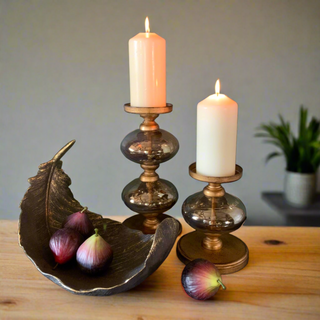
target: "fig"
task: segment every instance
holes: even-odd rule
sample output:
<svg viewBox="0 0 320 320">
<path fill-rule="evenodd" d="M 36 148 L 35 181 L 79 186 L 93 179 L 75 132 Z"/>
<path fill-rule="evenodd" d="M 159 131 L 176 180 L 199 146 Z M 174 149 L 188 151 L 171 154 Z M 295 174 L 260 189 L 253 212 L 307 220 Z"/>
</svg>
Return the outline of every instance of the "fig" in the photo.
<svg viewBox="0 0 320 320">
<path fill-rule="evenodd" d="M 113 251 L 111 247 L 98 233 L 98 228 L 94 228 L 95 234 L 90 237 L 84 242 L 82 244 L 77 251 L 76 259 L 81 269 L 85 272 L 92 274 L 97 274 L 102 272 L 106 270 L 111 263 L 113 258 Z"/>
<path fill-rule="evenodd" d="M 92 223 L 88 217 L 86 213 L 87 207 L 84 207 L 82 211 L 76 212 L 67 217 L 66 222 L 65 220 L 64 226 L 65 228 L 69 228 L 77 230 L 79 232 L 86 238 L 93 234 L 94 230 Z"/>
<path fill-rule="evenodd" d="M 197 300 L 206 300 L 215 295 L 221 286 L 225 291 L 226 287 L 223 285 L 221 276 L 218 270 L 214 264 L 207 260 L 201 259 L 195 259 L 187 264 L 183 270 L 181 279 L 182 285 L 186 293 L 191 297 Z"/>
<path fill-rule="evenodd" d="M 78 249 L 81 244 L 84 240 L 81 234 L 76 230 L 68 228 L 58 229 L 50 238 L 49 245 L 50 248 L 53 253 L 55 261 L 59 264 L 63 264 L 69 261 L 75 256 Z"/>
</svg>

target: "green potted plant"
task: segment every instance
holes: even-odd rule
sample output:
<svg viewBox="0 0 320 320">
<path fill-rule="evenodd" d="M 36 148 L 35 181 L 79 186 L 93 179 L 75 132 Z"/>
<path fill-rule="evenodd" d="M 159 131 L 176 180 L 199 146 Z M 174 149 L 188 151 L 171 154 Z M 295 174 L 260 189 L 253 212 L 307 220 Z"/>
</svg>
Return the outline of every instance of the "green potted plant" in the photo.
<svg viewBox="0 0 320 320">
<path fill-rule="evenodd" d="M 307 206 L 311 204 L 314 198 L 316 191 L 316 173 L 320 163 L 320 121 L 313 117 L 308 123 L 308 110 L 301 105 L 298 133 L 297 137 L 293 134 L 290 127 L 290 123 L 285 121 L 279 114 L 280 124 L 272 122 L 268 124 L 261 124 L 257 129 L 256 137 L 264 138 L 264 142 L 272 144 L 281 150 L 269 154 L 266 158 L 266 162 L 275 157 L 280 156 L 284 156 L 286 161 L 286 173 L 284 191 L 284 196 L 288 203 L 294 206 L 301 207 Z"/>
</svg>

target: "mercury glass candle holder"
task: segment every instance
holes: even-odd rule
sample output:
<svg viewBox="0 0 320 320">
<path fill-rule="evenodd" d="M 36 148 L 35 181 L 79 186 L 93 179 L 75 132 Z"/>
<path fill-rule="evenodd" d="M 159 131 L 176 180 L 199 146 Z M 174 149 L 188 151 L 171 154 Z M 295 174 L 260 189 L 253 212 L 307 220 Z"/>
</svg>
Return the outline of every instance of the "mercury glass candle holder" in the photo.
<svg viewBox="0 0 320 320">
<path fill-rule="evenodd" d="M 196 162 L 189 166 L 189 173 L 194 179 L 210 183 L 203 190 L 188 197 L 184 202 L 182 208 L 182 213 L 185 220 L 190 226 L 196 230 L 181 237 L 177 245 L 177 255 L 182 262 L 187 263 L 195 259 L 200 258 L 208 260 L 214 263 L 222 274 L 229 274 L 240 270 L 245 267 L 248 262 L 249 254 L 248 248 L 244 242 L 238 238 L 229 234 L 241 227 L 246 219 L 246 208 L 240 199 L 230 194 L 226 193 L 221 184 L 237 181 L 241 178 L 243 170 L 240 166 L 236 165 L 235 175 L 227 177 L 210 177 L 201 175 L 196 172 Z"/>
<path fill-rule="evenodd" d="M 121 143 L 121 151 L 126 158 L 134 162 L 139 164 L 144 171 L 139 178 L 132 181 L 123 189 L 122 195 L 122 199 L 128 208 L 138 214 L 127 219 L 123 222 L 127 227 L 138 230 L 148 234 L 154 233 L 159 223 L 170 216 L 163 213 L 174 207 L 178 199 L 178 191 L 172 183 L 164 179 L 160 179 L 156 171 L 160 164 L 169 160 L 176 155 L 179 149 L 179 142 L 172 134 L 160 128 L 155 119 L 161 114 L 172 112 L 172 105 L 168 104 L 163 107 L 133 107 L 129 104 L 125 104 L 125 111 L 129 113 L 139 114 L 144 120 L 138 129 L 133 131 L 126 136 Z M 181 233 L 181 225 L 179 221 L 180 229 Z"/>
</svg>

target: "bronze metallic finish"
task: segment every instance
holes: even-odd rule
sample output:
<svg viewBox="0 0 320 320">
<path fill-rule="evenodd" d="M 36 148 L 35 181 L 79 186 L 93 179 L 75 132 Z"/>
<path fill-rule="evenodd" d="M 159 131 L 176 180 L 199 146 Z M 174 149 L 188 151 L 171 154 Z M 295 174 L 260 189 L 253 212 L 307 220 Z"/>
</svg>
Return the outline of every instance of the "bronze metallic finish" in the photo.
<svg viewBox="0 0 320 320">
<path fill-rule="evenodd" d="M 249 257 L 249 252 L 245 242 L 234 236 L 229 234 L 221 235 L 219 238 L 222 243 L 221 249 L 215 250 L 210 250 L 203 248 L 202 244 L 205 237 L 206 237 L 204 233 L 195 231 L 182 236 L 177 244 L 177 255 L 182 262 L 186 264 L 195 259 L 200 258 L 208 260 L 214 263 L 222 274 L 230 274 L 239 271 L 247 265 Z"/>
<path fill-rule="evenodd" d="M 159 125 L 155 122 L 155 119 L 160 115 L 156 114 L 141 114 L 140 116 L 144 118 L 144 120 L 142 124 L 140 125 L 139 129 L 142 131 L 154 131 L 159 129 Z"/>
<path fill-rule="evenodd" d="M 237 165 L 236 164 L 235 174 L 231 176 L 223 177 L 219 177 L 205 176 L 197 173 L 196 170 L 196 163 L 194 163 L 189 166 L 189 175 L 196 180 L 211 183 L 217 183 L 215 184 L 228 183 L 233 182 L 239 180 L 242 176 L 243 170 L 241 166 Z"/>
<path fill-rule="evenodd" d="M 166 106 L 154 107 L 135 107 L 130 105 L 130 103 L 128 103 L 124 105 L 124 107 L 125 111 L 129 113 L 140 114 L 158 114 L 156 115 L 168 113 L 172 112 L 173 107 L 172 104 L 168 103 L 167 102 Z"/>
<path fill-rule="evenodd" d="M 154 163 L 154 160 L 150 159 L 143 162 L 140 166 L 145 170 L 140 176 L 140 181 L 146 183 L 149 201 L 144 203 L 150 208 L 149 212 L 141 212 L 137 208 L 135 211 L 141 214 L 140 215 L 136 215 L 125 220 L 123 223 L 130 228 L 142 231 L 147 234 L 153 234 L 156 230 L 162 220 L 170 216 L 163 214 L 168 209 L 168 201 L 173 202 L 168 198 L 168 194 L 163 194 L 163 200 L 156 203 L 154 201 L 154 185 L 159 179 L 159 175 L 154 171 L 159 167 L 159 163 Z M 140 115 L 144 120 L 139 129 L 143 132 L 159 131 L 159 126 L 155 120 L 160 114 L 170 113 L 173 108 L 172 104 L 167 103 L 166 106 L 160 107 L 134 107 L 128 103 L 123 106 L 126 112 Z M 145 196 L 146 194 L 137 189 L 131 196 L 135 199 L 129 199 L 135 203 L 139 201 L 140 198 Z M 151 135 L 146 150 L 147 155 L 152 155 L 153 151 L 153 142 Z M 134 161 L 134 155 L 126 152 L 126 157 L 130 160 Z M 128 199 L 126 189 L 123 190 L 123 198 Z M 180 222 L 178 221 L 180 233 L 182 229 Z M 130 204 L 125 202 L 128 207 Z M 147 207 L 143 207 L 144 211 Z M 174 200 L 174 205 L 177 199 Z"/>
<path fill-rule="evenodd" d="M 141 166 L 144 170 L 144 172 L 140 175 L 140 179 L 142 182 L 151 183 L 156 181 L 159 179 L 159 175 L 154 171 L 160 166 L 157 164 L 152 164 L 154 163 L 149 164 L 145 163 L 146 164 L 141 164 Z"/>
<path fill-rule="evenodd" d="M 212 198 L 216 197 L 220 197 L 224 196 L 225 192 L 225 189 L 218 183 L 214 183 L 210 182 L 203 190 L 203 192 L 207 197 Z"/>
<path fill-rule="evenodd" d="M 82 272 L 75 261 L 71 261 L 54 269 L 55 263 L 53 255 L 49 247 L 49 241 L 52 234 L 57 230 L 61 228 L 67 216 L 84 208 L 74 197 L 69 187 L 71 183 L 69 176 L 62 170 L 62 156 L 71 148 L 75 141 L 73 140 L 63 148 L 49 161 L 40 165 L 37 175 L 29 179 L 30 185 L 21 203 L 21 212 L 19 220 L 19 243 L 28 257 L 43 275 L 63 288 L 73 293 L 84 295 L 111 295 L 129 290 L 140 284 L 159 267 L 169 254 L 175 242 L 179 229 L 179 225 L 175 219 L 169 218 L 160 223 L 154 235 L 146 235 L 139 231 L 128 228 L 119 222 L 105 218 L 98 214 L 88 211 L 88 215 L 94 227 L 99 229 L 99 233 L 112 247 L 114 254 L 113 260 L 109 268 L 103 275 L 91 276 Z"/>
<path fill-rule="evenodd" d="M 218 236 L 213 235 L 208 233 L 209 234 L 204 234 L 207 235 L 203 238 L 202 245 L 205 249 L 212 250 L 220 250 L 222 247 L 222 242 L 220 238 L 220 235 Z"/>
</svg>

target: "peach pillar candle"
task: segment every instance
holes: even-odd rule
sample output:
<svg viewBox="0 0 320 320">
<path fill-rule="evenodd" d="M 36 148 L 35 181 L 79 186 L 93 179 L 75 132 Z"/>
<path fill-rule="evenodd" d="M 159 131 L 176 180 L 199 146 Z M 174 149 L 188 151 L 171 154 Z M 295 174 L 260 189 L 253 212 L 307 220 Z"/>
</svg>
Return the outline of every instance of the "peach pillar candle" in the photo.
<svg viewBox="0 0 320 320">
<path fill-rule="evenodd" d="M 130 100 L 131 106 L 138 107 L 159 107 L 166 106 L 166 40 L 155 33 L 150 33 L 149 21 L 147 16 L 145 24 L 145 33 L 140 33 L 129 40 L 129 54 L 130 88 Z"/>
</svg>

